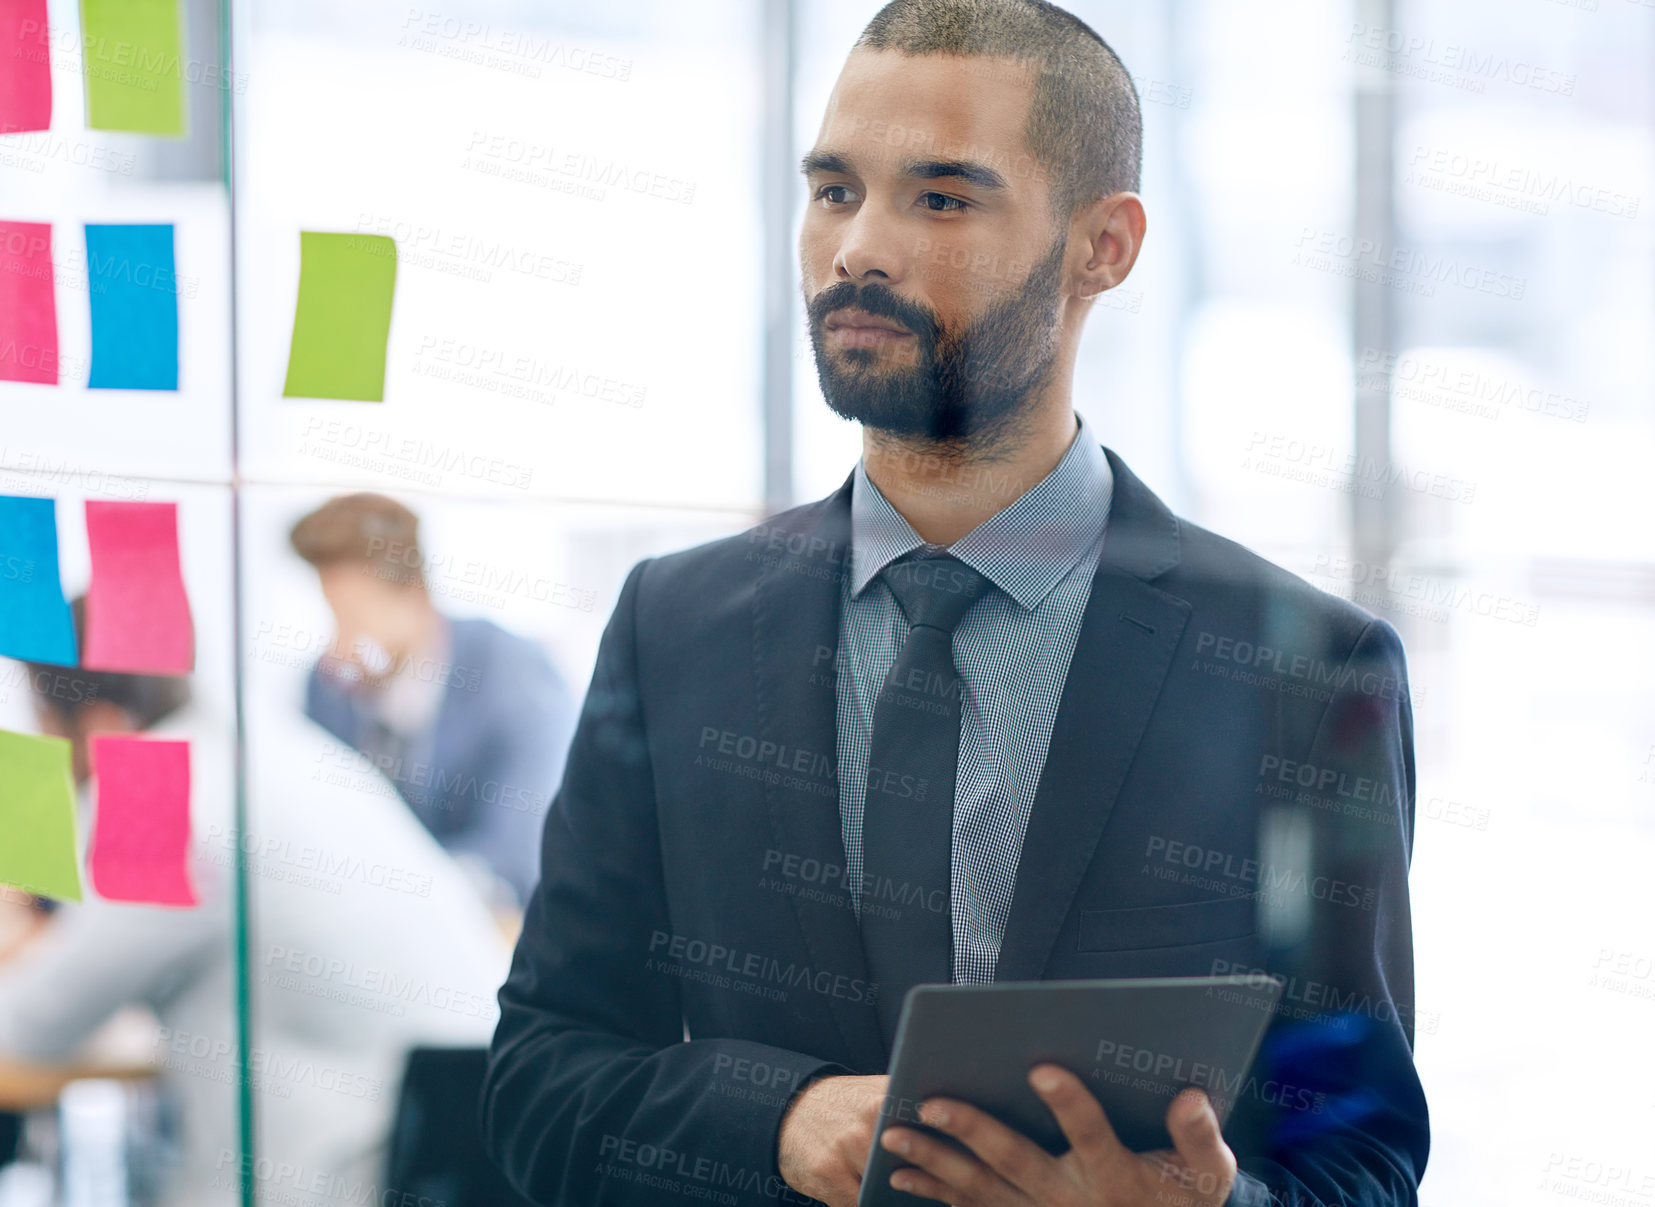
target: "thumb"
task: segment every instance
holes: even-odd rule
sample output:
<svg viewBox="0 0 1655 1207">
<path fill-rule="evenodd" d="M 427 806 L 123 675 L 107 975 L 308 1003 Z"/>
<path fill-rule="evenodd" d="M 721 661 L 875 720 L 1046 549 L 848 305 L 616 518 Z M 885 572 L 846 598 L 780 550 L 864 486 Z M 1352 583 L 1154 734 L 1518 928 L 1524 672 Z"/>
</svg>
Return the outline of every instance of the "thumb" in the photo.
<svg viewBox="0 0 1655 1207">
<path fill-rule="evenodd" d="M 1223 1139 L 1216 1116 L 1205 1094 L 1199 1089 L 1190 1088 L 1180 1093 L 1168 1109 L 1167 1127 L 1181 1161 L 1197 1176 L 1197 1188 L 1204 1196 L 1213 1195 L 1220 1203 L 1227 1194 L 1236 1174 L 1236 1158 Z"/>
</svg>

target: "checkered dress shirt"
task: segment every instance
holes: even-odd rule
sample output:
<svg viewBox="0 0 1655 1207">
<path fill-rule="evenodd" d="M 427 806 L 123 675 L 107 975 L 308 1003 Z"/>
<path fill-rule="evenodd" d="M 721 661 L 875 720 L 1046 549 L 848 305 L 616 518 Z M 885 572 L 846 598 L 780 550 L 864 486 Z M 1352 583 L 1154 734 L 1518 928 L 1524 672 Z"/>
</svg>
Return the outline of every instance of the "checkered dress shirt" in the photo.
<svg viewBox="0 0 1655 1207">
<path fill-rule="evenodd" d="M 1077 412 L 1078 430 L 1068 451 L 1044 479 L 948 548 L 995 584 L 966 614 L 954 633 L 953 652 L 961 680 L 961 728 L 953 824 L 951 904 L 955 983 L 992 983 L 1012 899 L 1023 839 L 1098 560 L 1112 498 L 1113 476 L 1100 444 Z M 859 461 L 852 490 L 852 574 L 843 577 L 837 684 L 837 776 L 849 887 L 860 918 L 863 817 L 872 722 L 878 692 L 909 630 L 895 597 L 877 573 L 890 561 L 926 544 L 869 479 Z M 1015 484 L 995 483 L 992 469 L 959 487 L 1015 490 Z"/>
</svg>

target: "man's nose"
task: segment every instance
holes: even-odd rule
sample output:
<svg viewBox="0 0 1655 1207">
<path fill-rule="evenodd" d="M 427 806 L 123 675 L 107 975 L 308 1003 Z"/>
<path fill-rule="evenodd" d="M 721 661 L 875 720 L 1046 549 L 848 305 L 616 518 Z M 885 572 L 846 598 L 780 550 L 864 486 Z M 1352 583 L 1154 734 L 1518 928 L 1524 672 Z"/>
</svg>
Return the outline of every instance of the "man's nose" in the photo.
<svg viewBox="0 0 1655 1207">
<path fill-rule="evenodd" d="M 835 279 L 856 281 L 877 280 L 887 284 L 899 283 L 906 278 L 913 256 L 912 237 L 901 232 L 900 223 L 874 205 L 865 203 L 846 226 L 840 249 L 834 260 Z"/>
</svg>

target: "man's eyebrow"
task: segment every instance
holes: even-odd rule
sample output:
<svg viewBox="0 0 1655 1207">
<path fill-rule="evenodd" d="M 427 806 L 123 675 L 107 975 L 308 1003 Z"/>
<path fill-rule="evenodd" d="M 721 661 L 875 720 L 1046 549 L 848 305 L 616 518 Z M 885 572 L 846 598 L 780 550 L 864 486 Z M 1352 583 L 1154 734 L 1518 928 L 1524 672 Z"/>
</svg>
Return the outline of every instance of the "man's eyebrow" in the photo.
<svg viewBox="0 0 1655 1207">
<path fill-rule="evenodd" d="M 1005 189 L 1008 183 L 1000 173 L 984 164 L 963 160 L 928 160 L 909 163 L 904 169 L 904 175 L 914 179 L 959 178 L 977 187 L 987 189 Z"/>
<path fill-rule="evenodd" d="M 846 157 L 835 152 L 812 151 L 801 159 L 800 170 L 804 175 L 823 174 L 848 175 L 854 174 Z"/>
<path fill-rule="evenodd" d="M 910 162 L 903 166 L 902 174 L 909 179 L 929 179 L 956 178 L 983 189 L 1003 190 L 1009 186 L 1002 174 L 983 163 L 966 160 L 924 160 Z M 848 157 L 840 153 L 831 151 L 813 151 L 801 159 L 800 170 L 805 175 L 855 175 L 854 170 Z"/>
</svg>

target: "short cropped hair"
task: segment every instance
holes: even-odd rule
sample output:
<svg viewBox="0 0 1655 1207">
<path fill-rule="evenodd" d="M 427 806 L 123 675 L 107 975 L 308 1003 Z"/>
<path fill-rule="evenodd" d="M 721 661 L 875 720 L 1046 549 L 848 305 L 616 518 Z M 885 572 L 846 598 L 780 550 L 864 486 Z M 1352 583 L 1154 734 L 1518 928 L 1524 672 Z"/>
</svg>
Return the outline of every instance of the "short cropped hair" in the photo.
<svg viewBox="0 0 1655 1207">
<path fill-rule="evenodd" d="M 1032 151 L 1048 169 L 1054 217 L 1066 223 L 1080 207 L 1118 192 L 1139 190 L 1142 150 L 1142 121 L 1138 94 L 1130 76 L 1112 48 L 1081 19 L 1045 0 L 891 0 L 871 19 L 854 45 L 859 48 L 899 51 L 904 54 L 1010 58 L 1035 73 L 1031 106 L 1025 137 Z"/>
<path fill-rule="evenodd" d="M 335 497 L 299 520 L 290 532 L 290 543 L 299 556 L 319 569 L 333 565 L 356 565 L 373 568 L 376 577 L 399 586 L 423 585 L 423 559 L 418 542 L 419 517 L 407 507 L 388 496 L 373 492 L 362 492 Z"/>
</svg>

